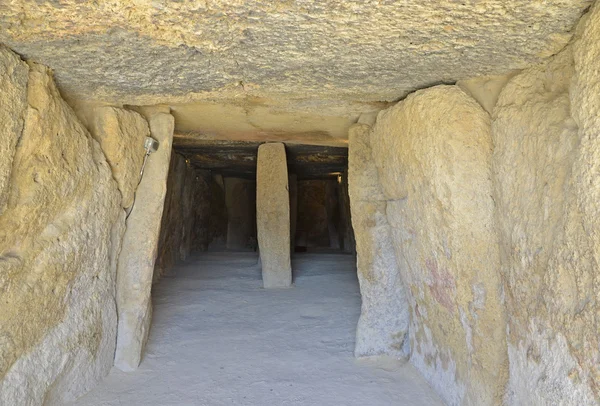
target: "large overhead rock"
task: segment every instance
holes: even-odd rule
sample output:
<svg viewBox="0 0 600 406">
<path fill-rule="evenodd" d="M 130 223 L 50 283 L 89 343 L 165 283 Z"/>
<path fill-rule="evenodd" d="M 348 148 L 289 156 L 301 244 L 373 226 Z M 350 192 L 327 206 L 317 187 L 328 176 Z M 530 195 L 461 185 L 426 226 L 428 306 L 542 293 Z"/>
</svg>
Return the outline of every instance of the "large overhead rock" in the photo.
<svg viewBox="0 0 600 406">
<path fill-rule="evenodd" d="M 19 405 L 64 404 L 74 400 L 95 385 L 112 367 L 115 347 L 116 327 L 115 290 L 116 266 L 124 224 L 124 212 L 121 207 L 121 198 L 101 149 L 60 96 L 49 69 L 37 64 L 30 64 L 28 81 L 24 89 L 23 67 L 16 56 L 0 51 L 0 100 L 8 96 L 14 103 L 0 105 L 0 140 L 15 135 L 4 132 L 6 124 L 15 129 L 20 127 L 19 121 L 24 118 L 24 126 L 12 160 L 4 155 L 0 156 L 0 163 L 12 162 L 10 181 L 7 188 L 7 206 L 0 219 L 0 405 Z M 28 105 L 24 117 L 22 108 L 24 96 Z"/>
<path fill-rule="evenodd" d="M 374 102 L 395 100 L 410 91 L 441 81 L 449 81 L 525 67 L 559 51 L 570 38 L 570 31 L 591 0 L 537 2 L 526 0 L 453 1 L 353 2 L 330 0 L 319 2 L 287 2 L 215 0 L 210 2 L 120 1 L 102 2 L 17 0 L 0 4 L 0 40 L 21 54 L 50 66 L 56 73 L 60 85 L 69 97 L 90 98 L 141 105 L 167 101 L 188 102 L 201 98 L 228 98 L 259 107 L 269 100 L 310 99 L 309 103 L 297 102 L 294 107 L 320 109 L 328 107 L 338 115 L 340 100 Z"/>
<path fill-rule="evenodd" d="M 489 116 L 476 101 L 455 86 L 438 86 L 411 94 L 407 99 L 380 113 L 371 135 L 371 143 L 380 181 L 387 201 L 386 213 L 393 232 L 400 270 L 409 292 L 411 361 L 449 404 L 500 405 L 507 376 L 507 362 L 505 338 L 506 324 L 501 299 L 500 258 L 494 216 L 491 176 L 492 142 Z"/>
</svg>

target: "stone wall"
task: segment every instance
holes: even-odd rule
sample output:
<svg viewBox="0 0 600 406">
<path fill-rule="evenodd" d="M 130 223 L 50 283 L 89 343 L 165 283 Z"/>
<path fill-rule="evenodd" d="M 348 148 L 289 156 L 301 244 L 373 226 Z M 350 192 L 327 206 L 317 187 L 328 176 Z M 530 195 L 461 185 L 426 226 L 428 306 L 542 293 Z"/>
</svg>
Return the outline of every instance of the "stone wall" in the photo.
<svg viewBox="0 0 600 406">
<path fill-rule="evenodd" d="M 389 355 L 396 358 L 405 358 L 408 354 L 408 336 L 409 314 L 405 286 L 402 280 L 395 254 L 391 229 L 386 216 L 387 201 L 380 184 L 371 149 L 371 127 L 365 124 L 355 124 L 349 131 L 349 160 L 348 183 L 352 223 L 356 238 L 357 270 L 362 299 L 361 314 L 357 325 L 355 351 L 355 356 Z"/>
<path fill-rule="evenodd" d="M 184 261 L 194 251 L 207 251 L 210 240 L 209 231 L 210 205 L 210 173 L 206 171 L 198 171 L 191 167 L 182 155 L 173 152 L 171 160 L 167 182 L 167 192 L 161 225 L 158 256 L 156 262 L 154 276 L 155 281 L 171 269 L 179 261 Z"/>
<path fill-rule="evenodd" d="M 341 176 L 340 182 L 338 188 L 338 196 L 340 215 L 340 221 L 339 226 L 341 247 L 344 252 L 353 254 L 356 253 L 356 246 L 353 228 L 352 228 L 350 204 L 348 185 L 348 174 L 347 169 Z"/>
<path fill-rule="evenodd" d="M 296 245 L 307 247 L 329 247 L 330 243 L 328 224 L 327 201 L 327 181 L 321 180 L 301 180 L 297 182 L 297 196 L 298 200 L 297 207 L 296 240 Z"/>
<path fill-rule="evenodd" d="M 511 404 L 595 404 L 600 394 L 599 306 L 600 290 L 599 258 L 600 146 L 600 71 L 600 10 L 596 6 L 580 25 L 573 44 L 545 63 L 524 71 L 510 80 L 501 93 L 493 117 L 495 195 L 502 255 L 501 259 L 508 318 L 508 347 L 510 377 L 505 400 Z"/>
<path fill-rule="evenodd" d="M 491 175 L 492 142 L 489 116 L 476 101 L 455 86 L 440 86 L 414 93 L 401 103 L 379 114 L 372 135 L 373 155 L 387 204 L 386 213 L 391 226 L 400 270 L 408 287 L 411 321 L 409 330 L 412 350 L 411 361 L 448 403 L 495 404 L 499 403 L 506 372 L 505 322 L 500 297 L 499 260 L 498 243 L 494 220 Z"/>
<path fill-rule="evenodd" d="M 386 204 L 385 217 L 392 228 L 397 262 L 407 294 L 410 312 L 410 359 L 448 404 L 496 405 L 597 404 L 600 400 L 599 300 L 600 178 L 600 73 L 600 8 L 595 5 L 581 22 L 570 45 L 544 63 L 507 77 L 467 82 L 468 86 L 439 86 L 419 91 L 380 114 L 369 136 L 373 150 L 370 158 L 376 165 Z M 360 225 L 360 218 L 365 217 L 364 202 L 352 193 L 352 173 L 365 165 L 352 159 L 353 137 L 350 133 L 350 190 L 352 215 L 357 241 L 359 277 L 361 270 L 361 245 L 369 231 Z M 366 290 L 361 280 L 363 299 L 388 293 L 372 282 Z"/>
<path fill-rule="evenodd" d="M 225 198 L 225 188 L 223 178 L 221 175 L 213 175 L 210 179 L 210 208 L 209 231 L 209 249 L 216 250 L 225 249 L 226 245 L 228 222 L 228 217 Z"/>
<path fill-rule="evenodd" d="M 256 231 L 256 181 L 241 178 L 227 177 L 224 179 L 226 208 L 227 212 L 227 239 L 226 248 L 230 250 L 255 250 L 257 238 Z"/>
<path fill-rule="evenodd" d="M 4 48 L 0 48 L 0 221 L 0 379 L 0 404 L 9 405 L 63 404 L 83 394 L 108 372 L 113 363 L 117 321 L 115 305 L 115 287 L 116 269 L 125 219 L 121 193 L 99 145 L 76 117 L 72 110 L 61 98 L 49 70 L 41 65 L 23 63 L 19 57 Z"/>
</svg>

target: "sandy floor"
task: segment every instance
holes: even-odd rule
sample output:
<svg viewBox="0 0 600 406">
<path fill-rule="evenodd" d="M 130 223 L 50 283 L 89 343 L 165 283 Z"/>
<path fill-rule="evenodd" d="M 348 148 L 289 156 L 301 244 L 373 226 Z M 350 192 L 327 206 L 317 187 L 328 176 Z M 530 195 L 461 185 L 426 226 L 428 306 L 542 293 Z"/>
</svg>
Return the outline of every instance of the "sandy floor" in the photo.
<svg viewBox="0 0 600 406">
<path fill-rule="evenodd" d="M 364 406 L 387 405 L 441 405 L 440 401 L 411 365 L 387 361 L 358 361 L 353 358 L 354 332 L 360 309 L 358 285 L 351 256 L 326 254 L 301 254 L 294 261 L 295 288 L 270 291 L 261 288 L 260 270 L 256 265 L 256 257 L 249 253 L 204 254 L 177 268 L 174 275 L 166 277 L 155 286 L 153 324 L 145 357 L 138 371 L 127 374 L 114 369 L 102 384 L 75 404 L 116 406 L 219 405 L 359 405 Z"/>
</svg>

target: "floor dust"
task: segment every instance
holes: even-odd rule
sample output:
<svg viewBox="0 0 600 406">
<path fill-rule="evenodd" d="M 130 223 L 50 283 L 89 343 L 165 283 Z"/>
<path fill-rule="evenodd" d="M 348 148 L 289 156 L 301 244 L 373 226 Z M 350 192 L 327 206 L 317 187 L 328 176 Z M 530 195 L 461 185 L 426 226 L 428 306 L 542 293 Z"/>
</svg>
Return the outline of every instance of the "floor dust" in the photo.
<svg viewBox="0 0 600 406">
<path fill-rule="evenodd" d="M 294 285 L 291 289 L 263 290 L 255 253 L 228 253 L 199 254 L 154 285 L 154 318 L 145 357 L 137 372 L 124 373 L 114 369 L 100 385 L 74 404 L 82 406 L 253 405 L 361 405 L 422 405 L 433 406 L 443 404 L 411 364 L 382 359 L 355 360 L 353 356 L 354 334 L 360 310 L 360 295 L 352 256 L 337 254 L 297 254 L 293 259 Z"/>
</svg>

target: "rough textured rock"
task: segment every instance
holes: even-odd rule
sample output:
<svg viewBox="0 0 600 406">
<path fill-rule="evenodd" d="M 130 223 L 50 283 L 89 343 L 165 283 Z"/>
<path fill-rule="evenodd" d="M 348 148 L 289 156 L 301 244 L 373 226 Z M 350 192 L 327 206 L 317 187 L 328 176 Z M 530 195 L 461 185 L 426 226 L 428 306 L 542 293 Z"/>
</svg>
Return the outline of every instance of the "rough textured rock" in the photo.
<svg viewBox="0 0 600 406">
<path fill-rule="evenodd" d="M 8 188 L 15 148 L 23 130 L 24 118 L 27 106 L 27 92 L 28 66 L 15 54 L 0 44 L 0 164 L 0 216 L 6 205 L 8 197 Z"/>
<path fill-rule="evenodd" d="M 226 248 L 234 250 L 245 249 L 254 249 L 256 245 L 256 183 L 246 179 L 227 177 L 224 180 L 228 221 L 227 230 L 227 239 Z"/>
<path fill-rule="evenodd" d="M 356 333 L 355 356 L 388 355 L 397 358 L 405 358 L 408 351 L 408 338 L 409 314 L 405 288 L 395 256 L 391 230 L 386 217 L 386 199 L 382 192 L 370 144 L 370 126 L 363 124 L 357 124 L 350 129 L 349 140 L 349 157 L 348 180 L 352 224 L 355 231 L 357 259 L 357 272 L 360 284 L 362 306 Z"/>
<path fill-rule="evenodd" d="M 495 110 L 493 123 L 495 192 L 502 253 L 502 274 L 504 279 L 508 320 L 508 351 L 510 363 L 510 378 L 506 396 L 506 403 L 539 405 L 552 404 L 597 404 L 600 400 L 600 357 L 598 329 L 598 299 L 600 295 L 598 269 L 599 225 L 598 218 L 600 145 L 598 139 L 600 131 L 600 76 L 597 71 L 600 55 L 600 12 L 596 6 L 579 27 L 577 39 L 572 45 L 544 64 L 526 70 L 508 83 L 502 92 Z"/>
<path fill-rule="evenodd" d="M 506 84 L 515 73 L 510 73 L 512 74 L 478 77 L 459 81 L 455 84 L 460 87 L 463 91 L 471 96 L 491 115 L 496 104 L 501 91 Z"/>
<path fill-rule="evenodd" d="M 339 228 L 341 236 L 342 250 L 348 253 L 355 253 L 355 245 L 354 233 L 352 228 L 351 217 L 350 201 L 348 187 L 348 172 L 347 170 L 340 175 L 340 180 L 338 190 L 338 199 L 340 203 L 340 224 Z"/>
<path fill-rule="evenodd" d="M 113 362 L 116 331 L 115 286 L 116 265 L 124 223 L 119 193 L 101 149 L 60 96 L 49 70 L 41 65 L 30 64 L 26 96 L 28 105 L 23 128 L 13 159 L 6 209 L 0 217 L 0 364 L 0 405 L 62 405 L 87 391 L 108 372 Z M 4 70 L 1 93 L 14 98 L 14 104 L 1 106 L 1 117 L 12 117 L 6 123 L 19 129 L 18 121 L 22 119 L 21 96 L 14 93 L 23 88 L 21 68 L 6 61 L 7 54 L 2 51 L 0 67 L 13 66 L 12 85 L 7 85 Z"/>
<path fill-rule="evenodd" d="M 260 146 L 258 150 L 257 167 L 257 197 L 256 201 L 257 209 L 257 224 L 258 240 L 262 270 L 263 284 L 265 288 L 278 288 L 291 286 L 292 280 L 290 253 L 290 227 L 288 177 L 285 147 L 282 143 L 268 143 Z"/>
<path fill-rule="evenodd" d="M 409 289 L 411 360 L 448 404 L 500 405 L 507 376 L 507 360 L 505 338 L 506 321 L 501 303 L 500 260 L 494 217 L 491 176 L 492 143 L 489 116 L 475 101 L 456 86 L 439 86 L 411 94 L 407 99 L 380 113 L 372 133 L 371 142 L 379 176 L 387 202 L 387 218 L 392 227 L 400 270 Z"/>
<path fill-rule="evenodd" d="M 114 107 L 96 107 L 93 112 L 93 118 L 89 124 L 91 134 L 100 144 L 112 171 L 114 177 L 118 184 L 122 197 L 122 207 L 129 208 L 133 203 L 135 190 L 138 184 L 145 153 L 144 143 L 146 138 L 150 133 L 146 120 L 136 112 Z"/>
<path fill-rule="evenodd" d="M 151 320 L 152 307 L 150 294 L 157 251 L 171 153 L 174 124 L 173 116 L 161 109 L 143 111 L 150 125 L 151 136 L 159 142 L 159 149 L 148 158 L 143 178 L 137 188 L 136 201 L 127 220 L 127 228 L 124 236 L 121 254 L 118 261 L 117 288 L 118 330 L 115 358 L 115 366 L 124 371 L 135 370 L 140 363 Z"/>
<path fill-rule="evenodd" d="M 233 98 L 260 97 L 258 105 L 270 96 L 282 99 L 298 98 L 329 99 L 329 103 L 313 104 L 316 108 L 339 106 L 340 100 L 367 101 L 395 100 L 409 91 L 435 83 L 488 74 L 500 74 L 512 69 L 521 68 L 559 51 L 569 40 L 572 27 L 591 1 L 585 0 L 538 2 L 523 0 L 454 1 L 444 0 L 433 3 L 419 1 L 364 3 L 330 0 L 322 2 L 282 2 L 216 0 L 210 2 L 116 1 L 95 3 L 72 0 L 54 1 L 18 0 L 0 4 L 0 39 L 21 54 L 51 66 L 67 94 L 139 105 L 165 102 L 167 98 L 185 100 L 223 95 Z M 305 107 L 312 103 L 299 101 Z"/>
</svg>

